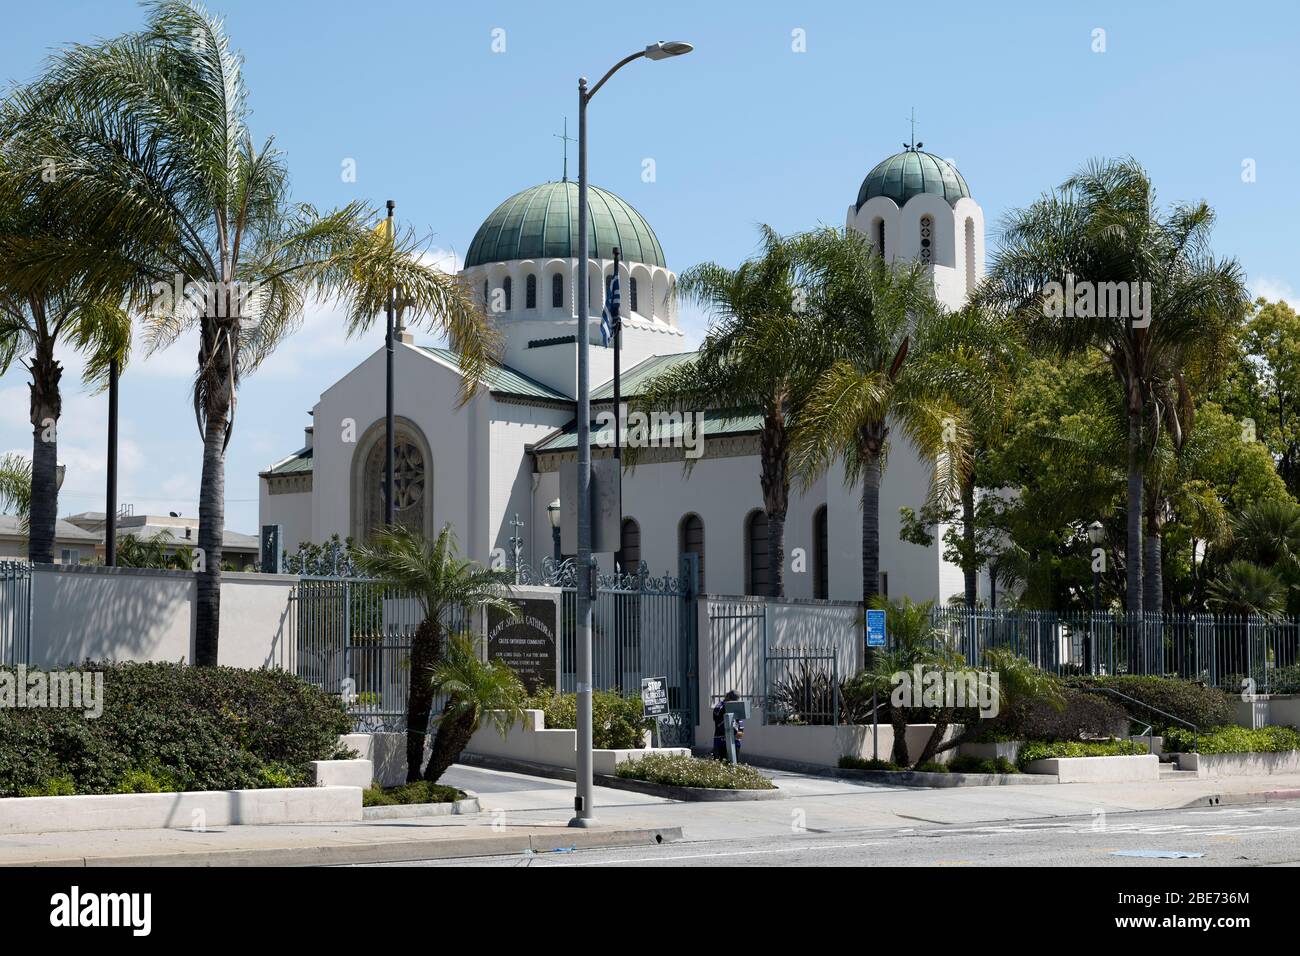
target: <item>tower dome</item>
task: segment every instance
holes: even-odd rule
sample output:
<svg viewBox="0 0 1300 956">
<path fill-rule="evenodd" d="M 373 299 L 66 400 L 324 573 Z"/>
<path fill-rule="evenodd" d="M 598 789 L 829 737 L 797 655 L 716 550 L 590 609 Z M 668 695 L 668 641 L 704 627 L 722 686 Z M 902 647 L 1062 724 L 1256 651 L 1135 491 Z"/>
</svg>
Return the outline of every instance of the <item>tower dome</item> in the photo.
<svg viewBox="0 0 1300 956">
<path fill-rule="evenodd" d="M 961 173 L 948 161 L 932 154 L 917 150 L 905 150 L 889 157 L 878 164 L 868 173 L 861 186 L 854 207 L 859 209 L 869 200 L 878 196 L 890 197 L 901 209 L 913 196 L 924 193 L 940 196 L 952 205 L 962 198 L 970 198 L 969 189 Z"/>
<path fill-rule="evenodd" d="M 578 257 L 578 184 L 564 180 L 542 184 L 521 191 L 502 202 L 478 229 L 469 247 L 465 261 L 466 268 L 492 263 L 518 260 Z M 666 268 L 662 247 L 653 231 L 642 215 L 618 196 L 606 190 L 588 185 L 588 252 L 591 259 L 612 258 L 612 248 L 619 247 L 624 261 Z"/>
</svg>

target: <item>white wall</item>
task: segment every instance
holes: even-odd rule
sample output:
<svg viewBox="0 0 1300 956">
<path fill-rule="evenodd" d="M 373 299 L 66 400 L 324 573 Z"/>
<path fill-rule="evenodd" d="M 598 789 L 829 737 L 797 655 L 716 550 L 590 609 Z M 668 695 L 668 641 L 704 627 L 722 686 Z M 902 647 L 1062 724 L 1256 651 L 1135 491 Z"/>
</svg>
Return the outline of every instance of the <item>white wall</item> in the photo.
<svg viewBox="0 0 1300 956">
<path fill-rule="evenodd" d="M 39 566 L 33 569 L 31 665 L 43 667 L 59 667 L 86 661 L 193 661 L 195 578 L 190 572 L 86 566 L 74 567 Z M 219 664 L 249 668 L 277 665 L 291 670 L 296 664 L 288 629 L 289 594 L 297 579 L 293 576 L 227 572 L 223 573 Z"/>
</svg>

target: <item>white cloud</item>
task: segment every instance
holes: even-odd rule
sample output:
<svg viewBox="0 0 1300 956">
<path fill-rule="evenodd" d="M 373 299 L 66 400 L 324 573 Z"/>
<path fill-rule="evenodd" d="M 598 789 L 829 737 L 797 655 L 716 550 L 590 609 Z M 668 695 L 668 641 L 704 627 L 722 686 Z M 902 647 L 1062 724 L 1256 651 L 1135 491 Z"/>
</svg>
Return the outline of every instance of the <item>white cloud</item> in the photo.
<svg viewBox="0 0 1300 956">
<path fill-rule="evenodd" d="M 1248 285 L 1252 299 L 1261 297 L 1272 301 L 1283 300 L 1294 306 L 1300 305 L 1300 298 L 1293 289 L 1290 283 L 1285 280 L 1268 277 L 1259 277 L 1249 280 Z"/>
</svg>

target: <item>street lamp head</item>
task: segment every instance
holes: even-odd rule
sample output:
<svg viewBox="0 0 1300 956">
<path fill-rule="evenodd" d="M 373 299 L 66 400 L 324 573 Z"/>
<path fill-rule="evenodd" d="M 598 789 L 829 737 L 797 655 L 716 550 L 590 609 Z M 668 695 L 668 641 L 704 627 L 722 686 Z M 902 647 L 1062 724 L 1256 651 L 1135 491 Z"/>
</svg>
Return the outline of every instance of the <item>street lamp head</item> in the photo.
<svg viewBox="0 0 1300 956">
<path fill-rule="evenodd" d="M 557 498 L 550 503 L 547 509 L 550 522 L 553 529 L 558 529 L 561 525 L 561 500 Z"/>
<path fill-rule="evenodd" d="M 689 53 L 693 50 L 693 45 L 683 41 L 660 41 L 646 46 L 645 55 L 649 60 L 660 60 Z"/>
<path fill-rule="evenodd" d="M 1090 543 L 1094 545 L 1099 545 L 1103 542 L 1105 532 L 1104 527 L 1100 521 L 1095 520 L 1088 527 L 1088 535 Z"/>
</svg>

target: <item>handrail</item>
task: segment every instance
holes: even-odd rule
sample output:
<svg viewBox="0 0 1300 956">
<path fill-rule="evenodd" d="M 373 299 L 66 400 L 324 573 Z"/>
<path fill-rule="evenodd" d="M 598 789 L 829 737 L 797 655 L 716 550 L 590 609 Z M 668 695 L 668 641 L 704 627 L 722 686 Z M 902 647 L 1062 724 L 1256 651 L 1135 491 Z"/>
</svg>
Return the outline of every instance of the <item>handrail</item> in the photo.
<svg viewBox="0 0 1300 956">
<path fill-rule="evenodd" d="M 1147 703 L 1115 690 L 1111 688 L 1085 684 L 1078 686 L 1080 690 L 1104 693 L 1120 698 L 1188 728 L 1193 732 L 1194 742 L 1194 750 L 1198 749 L 1199 743 L 1199 728 L 1196 724 L 1161 710 Z M 1148 724 L 1149 748 L 1150 753 L 1153 727 Z"/>
</svg>

